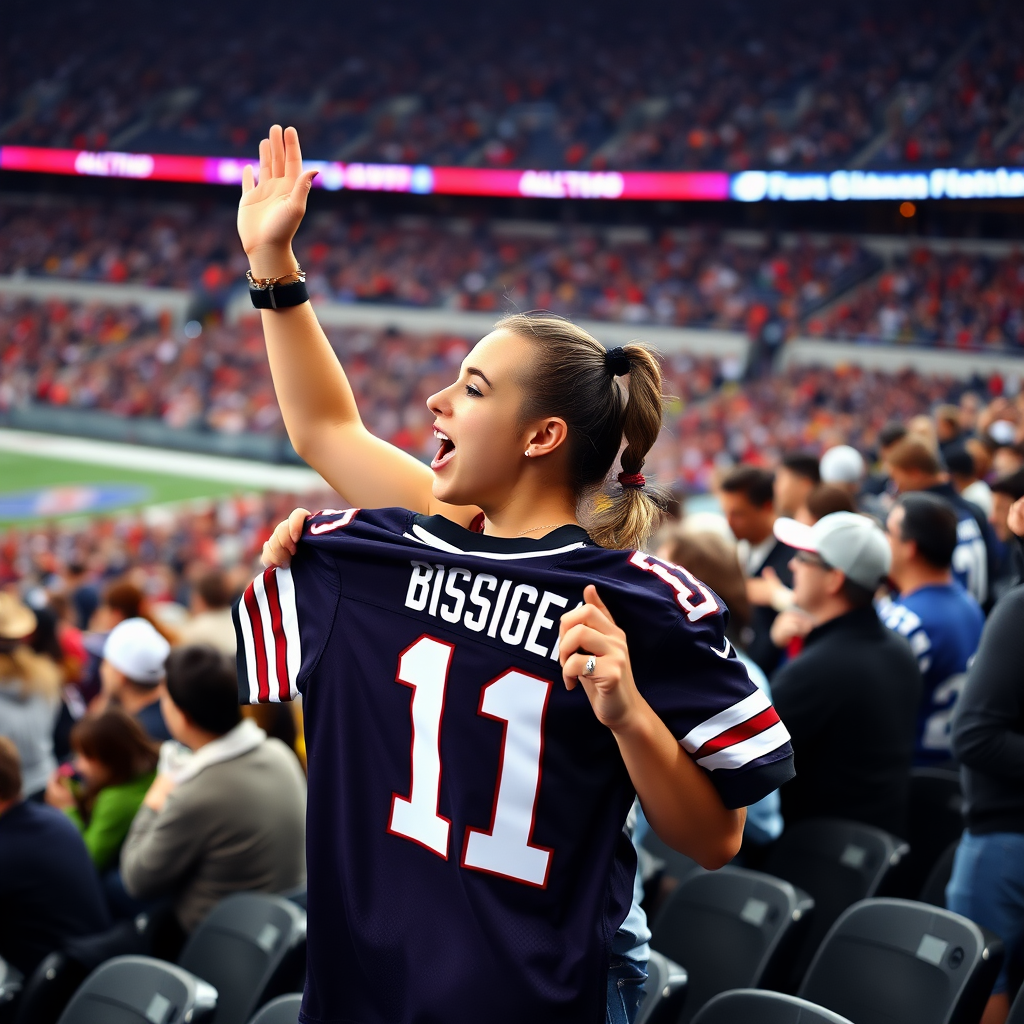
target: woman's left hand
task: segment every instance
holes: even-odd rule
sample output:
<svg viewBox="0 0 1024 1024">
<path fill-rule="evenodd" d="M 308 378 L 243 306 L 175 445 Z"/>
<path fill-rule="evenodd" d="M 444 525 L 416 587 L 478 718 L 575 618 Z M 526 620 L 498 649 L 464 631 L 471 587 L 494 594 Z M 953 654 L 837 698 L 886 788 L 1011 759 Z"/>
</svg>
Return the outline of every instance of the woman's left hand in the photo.
<svg viewBox="0 0 1024 1024">
<path fill-rule="evenodd" d="M 584 604 L 561 616 L 559 656 L 566 688 L 571 690 L 581 683 L 599 721 L 613 731 L 626 728 L 636 714 L 643 699 L 636 688 L 631 668 L 625 633 L 616 625 L 609 611 L 600 598 L 594 585 L 588 585 L 584 591 Z M 586 672 L 589 657 L 595 658 L 593 672 Z"/>
</svg>

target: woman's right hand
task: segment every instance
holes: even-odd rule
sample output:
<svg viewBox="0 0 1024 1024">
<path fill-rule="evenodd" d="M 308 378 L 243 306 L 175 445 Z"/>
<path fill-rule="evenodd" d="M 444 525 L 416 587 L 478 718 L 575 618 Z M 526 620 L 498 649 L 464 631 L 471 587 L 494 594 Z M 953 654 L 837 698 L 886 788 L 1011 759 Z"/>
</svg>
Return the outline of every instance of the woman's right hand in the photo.
<svg viewBox="0 0 1024 1024">
<path fill-rule="evenodd" d="M 305 522 L 311 513 L 303 508 L 296 508 L 287 519 L 278 524 L 270 538 L 264 544 L 262 554 L 262 562 L 265 567 L 287 568 L 296 551 L 297 543 L 301 538 Z"/>
<path fill-rule="evenodd" d="M 257 278 L 282 277 L 295 271 L 297 263 L 291 249 L 291 242 L 305 213 L 308 194 L 317 171 L 302 171 L 302 158 L 297 131 L 292 126 L 283 131 L 279 125 L 274 125 L 259 147 L 260 165 L 259 182 L 255 184 L 252 167 L 248 165 L 243 169 L 242 194 L 238 209 L 237 226 L 242 246 L 249 258 L 253 275 Z"/>
</svg>

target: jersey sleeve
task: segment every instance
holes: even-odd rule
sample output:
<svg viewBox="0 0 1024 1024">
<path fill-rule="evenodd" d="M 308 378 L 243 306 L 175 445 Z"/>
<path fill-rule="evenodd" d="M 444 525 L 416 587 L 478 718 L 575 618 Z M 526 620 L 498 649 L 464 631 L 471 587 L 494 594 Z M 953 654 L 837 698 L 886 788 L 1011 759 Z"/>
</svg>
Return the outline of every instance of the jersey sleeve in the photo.
<svg viewBox="0 0 1024 1024">
<path fill-rule="evenodd" d="M 725 633 L 727 611 L 719 598 L 684 570 L 662 562 L 666 574 L 674 576 L 683 586 L 678 612 L 634 670 L 641 693 L 688 753 L 709 776 L 727 807 L 736 808 L 753 804 L 795 776 L 790 736 L 767 694 L 754 684 Z"/>
<path fill-rule="evenodd" d="M 330 634 L 340 591 L 337 574 L 327 562 L 324 553 L 301 543 L 290 568 L 268 568 L 251 582 L 233 608 L 237 645 L 236 661 L 240 704 L 273 703 L 293 700 L 303 689 L 303 682 L 319 658 Z"/>
</svg>

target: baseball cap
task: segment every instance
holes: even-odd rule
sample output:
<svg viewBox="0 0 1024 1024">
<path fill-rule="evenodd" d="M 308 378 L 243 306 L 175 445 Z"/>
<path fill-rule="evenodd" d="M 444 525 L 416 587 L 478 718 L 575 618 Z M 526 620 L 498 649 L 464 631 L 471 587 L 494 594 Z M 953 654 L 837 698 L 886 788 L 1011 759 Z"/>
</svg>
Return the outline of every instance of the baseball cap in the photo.
<svg viewBox="0 0 1024 1024">
<path fill-rule="evenodd" d="M 871 519 L 854 513 L 842 511 L 826 515 L 811 527 L 788 518 L 779 518 L 774 525 L 774 534 L 779 541 L 796 549 L 816 553 L 831 566 L 843 572 L 847 578 L 865 588 L 873 590 L 888 573 L 891 565 L 891 550 L 885 534 Z"/>
<path fill-rule="evenodd" d="M 120 622 L 108 635 L 103 650 L 103 658 L 135 683 L 146 685 L 156 685 L 162 681 L 165 675 L 164 664 L 171 649 L 169 643 L 146 619 L 132 618 Z"/>
<path fill-rule="evenodd" d="M 861 480 L 865 472 L 865 466 L 864 459 L 858 451 L 849 445 L 838 445 L 827 450 L 821 457 L 819 470 L 821 482 L 833 484 L 856 483 Z"/>
</svg>

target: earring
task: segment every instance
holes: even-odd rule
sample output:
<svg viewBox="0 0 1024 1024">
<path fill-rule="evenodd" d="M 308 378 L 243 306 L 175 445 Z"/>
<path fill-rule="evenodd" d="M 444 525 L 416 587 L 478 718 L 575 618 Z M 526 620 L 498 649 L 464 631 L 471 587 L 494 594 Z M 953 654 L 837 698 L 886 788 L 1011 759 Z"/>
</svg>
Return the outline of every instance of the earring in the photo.
<svg viewBox="0 0 1024 1024">
<path fill-rule="evenodd" d="M 526 450 L 524 454 L 526 458 L 527 457 L 530 457 L 530 451 L 528 450 Z"/>
</svg>

